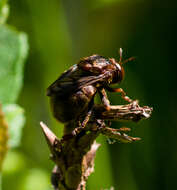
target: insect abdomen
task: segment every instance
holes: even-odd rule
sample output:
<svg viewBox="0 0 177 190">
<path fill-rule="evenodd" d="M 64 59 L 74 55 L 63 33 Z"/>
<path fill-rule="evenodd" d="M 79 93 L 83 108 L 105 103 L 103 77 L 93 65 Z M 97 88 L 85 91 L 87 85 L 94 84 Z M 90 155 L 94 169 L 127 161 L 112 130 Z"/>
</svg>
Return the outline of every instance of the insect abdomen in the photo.
<svg viewBox="0 0 177 190">
<path fill-rule="evenodd" d="M 64 96 L 57 96 L 59 95 L 52 96 L 50 101 L 51 103 L 51 107 L 55 118 L 61 122 L 66 123 L 76 119 L 80 117 L 85 114 L 88 110 L 89 103 L 90 103 L 96 92 L 96 88 L 94 86 L 90 85 L 85 87 L 75 93 L 66 95 Z"/>
</svg>

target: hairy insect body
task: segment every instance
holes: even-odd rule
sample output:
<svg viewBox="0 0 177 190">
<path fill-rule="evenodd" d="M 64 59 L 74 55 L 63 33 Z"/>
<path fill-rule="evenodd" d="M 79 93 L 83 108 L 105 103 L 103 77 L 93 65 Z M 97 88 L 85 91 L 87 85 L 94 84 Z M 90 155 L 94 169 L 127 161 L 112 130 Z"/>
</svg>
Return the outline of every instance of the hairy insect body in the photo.
<svg viewBox="0 0 177 190">
<path fill-rule="evenodd" d="M 51 107 L 53 112 L 54 117 L 61 122 L 66 123 L 76 120 L 82 122 L 82 126 L 85 126 L 87 123 L 91 114 L 94 103 L 94 97 L 97 92 L 99 92 L 100 97 L 105 108 L 109 109 L 110 105 L 109 101 L 107 97 L 105 89 L 109 91 L 116 92 L 120 92 L 125 100 L 130 102 L 132 100 L 127 97 L 122 89 L 118 88 L 111 88 L 109 84 L 120 83 L 124 76 L 124 71 L 122 66 L 121 57 L 118 63 L 113 59 L 107 59 L 101 56 L 97 55 L 93 55 L 88 57 L 81 59 L 79 63 L 73 66 L 62 74 L 57 80 L 48 87 L 47 91 L 47 95 L 50 96 Z"/>
</svg>

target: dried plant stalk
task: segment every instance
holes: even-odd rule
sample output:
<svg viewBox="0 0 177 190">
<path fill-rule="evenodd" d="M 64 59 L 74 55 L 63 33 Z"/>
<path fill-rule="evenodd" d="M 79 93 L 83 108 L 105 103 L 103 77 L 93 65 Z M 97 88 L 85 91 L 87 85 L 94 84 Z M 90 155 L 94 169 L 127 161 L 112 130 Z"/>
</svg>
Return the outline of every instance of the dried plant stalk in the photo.
<svg viewBox="0 0 177 190">
<path fill-rule="evenodd" d="M 146 106 L 142 107 L 139 106 L 138 101 L 133 101 L 132 103 L 127 105 L 111 106 L 109 111 L 105 110 L 105 108 L 101 105 L 95 105 L 93 113 L 91 119 L 85 128 L 77 127 L 78 122 L 72 123 L 74 129 L 72 133 L 66 134 L 69 130 L 65 128 L 65 134 L 62 139 L 59 140 L 56 136 L 44 123 L 40 123 L 52 155 L 52 159 L 56 165 L 52 173 L 52 183 L 55 190 L 86 190 L 86 182 L 88 177 L 94 170 L 94 161 L 95 155 L 97 150 L 100 145 L 95 142 L 96 138 L 101 134 L 110 138 L 112 138 L 124 143 L 140 140 L 140 138 L 130 137 L 125 132 L 129 131 L 129 128 L 125 128 L 115 129 L 105 126 L 104 120 L 108 120 L 109 121 L 113 120 L 122 121 L 120 120 L 132 121 L 136 122 L 142 119 L 146 119 L 150 117 L 152 110 L 153 109 Z M 64 127 L 68 128 L 68 125 Z"/>
</svg>

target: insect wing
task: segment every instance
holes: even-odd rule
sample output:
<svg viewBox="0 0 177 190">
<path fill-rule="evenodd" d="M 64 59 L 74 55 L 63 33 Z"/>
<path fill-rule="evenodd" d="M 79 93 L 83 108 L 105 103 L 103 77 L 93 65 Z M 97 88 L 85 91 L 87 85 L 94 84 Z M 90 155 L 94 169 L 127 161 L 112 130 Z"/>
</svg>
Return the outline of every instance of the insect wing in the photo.
<svg viewBox="0 0 177 190">
<path fill-rule="evenodd" d="M 91 85 L 98 82 L 102 82 L 106 80 L 104 79 L 110 76 L 110 72 L 106 72 L 103 74 L 101 74 L 97 76 L 91 76 L 83 77 L 79 79 L 78 80 L 75 85 L 77 85 L 74 87 L 78 90 L 84 87 L 85 86 Z"/>
<path fill-rule="evenodd" d="M 67 70 L 63 73 L 62 74 L 58 79 L 59 80 L 61 80 L 72 75 L 72 73 L 76 71 L 78 67 L 76 64 L 74 65 Z M 54 81 L 54 83 L 55 83 L 55 82 Z"/>
<path fill-rule="evenodd" d="M 64 86 L 68 89 L 67 90 L 66 89 L 67 93 L 72 93 L 77 91 L 86 86 L 96 84 L 94 83 L 103 82 L 106 80 L 104 79 L 110 76 L 110 72 L 106 72 L 106 73 L 96 76 L 89 76 L 83 77 L 72 83 L 73 84 L 69 86 L 71 87 L 67 86 Z"/>
<path fill-rule="evenodd" d="M 56 94 L 62 96 L 68 95 L 77 91 L 86 86 L 91 85 L 98 82 L 103 82 L 105 79 L 106 78 L 110 76 L 110 72 L 106 72 L 106 73 L 96 76 L 88 76 L 80 78 L 77 80 L 73 80 L 69 77 L 66 78 L 62 80 L 58 80 L 53 83 L 47 90 L 47 95 L 50 96 L 53 94 Z"/>
<path fill-rule="evenodd" d="M 77 65 L 74 65 L 67 70 L 55 81 L 47 88 L 47 96 L 51 96 L 54 92 L 55 93 L 59 92 L 68 87 L 72 85 L 73 83 L 73 79 L 71 77 L 73 73 L 77 70 Z"/>
</svg>

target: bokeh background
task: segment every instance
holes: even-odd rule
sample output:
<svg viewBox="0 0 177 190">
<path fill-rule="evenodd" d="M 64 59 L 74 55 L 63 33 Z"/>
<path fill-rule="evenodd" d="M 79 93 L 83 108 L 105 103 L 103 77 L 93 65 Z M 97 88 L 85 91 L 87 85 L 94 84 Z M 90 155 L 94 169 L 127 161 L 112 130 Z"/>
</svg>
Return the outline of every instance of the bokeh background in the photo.
<svg viewBox="0 0 177 190">
<path fill-rule="evenodd" d="M 53 164 L 49 159 L 49 151 L 39 126 L 41 120 L 48 124 L 60 137 L 62 133 L 62 124 L 57 123 L 53 118 L 50 112 L 48 100 L 46 96 L 46 88 L 66 69 L 77 62 L 82 57 L 97 53 L 104 56 L 118 58 L 118 50 L 121 46 L 124 51 L 124 59 L 133 56 L 137 57 L 135 61 L 124 66 L 126 74 L 125 79 L 120 86 L 124 89 L 131 98 L 139 100 L 141 105 L 147 105 L 152 106 L 154 110 L 151 118 L 137 123 L 113 123 L 113 127 L 117 128 L 123 126 L 132 127 L 131 135 L 141 137 L 142 141 L 131 144 L 124 144 L 116 143 L 110 146 L 104 137 L 100 137 L 99 141 L 102 145 L 97 154 L 95 166 L 95 173 L 90 176 L 88 182 L 88 190 L 93 190 L 108 189 L 112 186 L 117 190 L 164 190 L 175 189 L 177 186 L 177 111 L 177 66 L 176 62 L 177 20 L 177 3 L 172 1 L 126 0 L 79 0 L 75 1 L 71 0 L 9 0 L 10 12 L 8 23 L 27 33 L 29 40 L 30 50 L 25 69 L 24 82 L 24 86 L 18 102 L 25 109 L 26 123 L 23 132 L 21 147 L 9 152 L 4 168 L 3 185 L 3 189 L 7 190 L 11 189 L 16 190 L 47 190 L 52 189 L 49 180 Z M 124 103 L 118 94 L 109 94 L 112 104 L 117 104 Z"/>
</svg>

